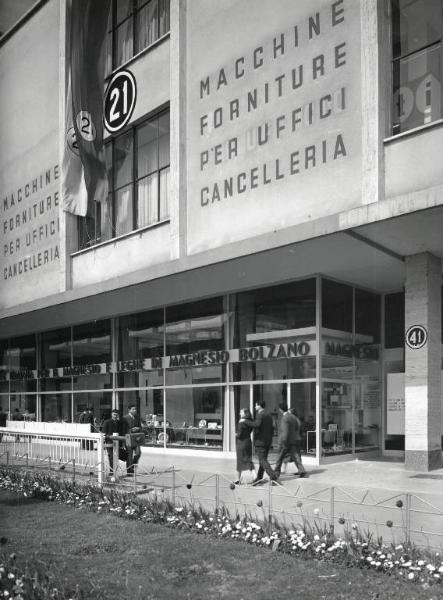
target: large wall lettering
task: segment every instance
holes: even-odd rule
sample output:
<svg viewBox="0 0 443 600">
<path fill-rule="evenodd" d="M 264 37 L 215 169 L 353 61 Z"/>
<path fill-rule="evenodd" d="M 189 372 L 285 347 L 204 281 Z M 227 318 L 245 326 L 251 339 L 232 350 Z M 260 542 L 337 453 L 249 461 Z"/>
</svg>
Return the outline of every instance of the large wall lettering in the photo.
<svg viewBox="0 0 443 600">
<path fill-rule="evenodd" d="M 7 285 L 10 280 L 23 280 L 28 276 L 32 276 L 37 271 L 41 272 L 53 267 L 52 263 L 56 263 L 57 267 L 60 259 L 59 240 L 60 225 L 59 220 L 59 192 L 58 188 L 59 166 L 55 165 L 29 180 L 22 183 L 17 188 L 3 196 L 0 209 L 2 233 L 2 244 L 1 261 L 3 286 Z"/>
<path fill-rule="evenodd" d="M 188 204 L 188 245 L 191 252 L 241 239 L 333 213 L 358 204 L 360 193 L 361 151 L 360 124 L 360 25 L 359 2 L 347 0 L 282 0 L 278 6 L 265 0 L 244 1 L 232 0 L 221 4 L 198 1 L 190 3 L 188 17 L 189 52 L 188 57 Z M 204 35 L 198 15 L 205 14 Z M 211 20 L 211 5 L 215 13 Z"/>
</svg>

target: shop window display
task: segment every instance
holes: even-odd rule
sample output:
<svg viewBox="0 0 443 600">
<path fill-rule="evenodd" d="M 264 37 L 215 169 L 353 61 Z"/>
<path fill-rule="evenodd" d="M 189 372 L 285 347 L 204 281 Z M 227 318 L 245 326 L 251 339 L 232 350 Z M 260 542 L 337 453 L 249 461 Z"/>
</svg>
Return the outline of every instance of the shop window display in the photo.
<svg viewBox="0 0 443 600">
<path fill-rule="evenodd" d="M 22 415 L 26 411 L 31 414 L 35 414 L 36 407 L 35 396 L 37 389 L 36 368 L 37 370 L 37 355 L 36 340 L 34 335 L 30 335 L 12 339 L 6 352 L 8 368 L 10 375 L 10 411 L 11 415 L 18 414 Z"/>
<path fill-rule="evenodd" d="M 107 365 L 112 362 L 111 341 L 111 320 L 96 321 L 73 327 L 72 340 L 73 365 L 72 372 L 72 385 L 74 401 L 74 415 L 78 415 L 81 411 L 81 406 L 86 403 L 93 408 L 94 413 L 99 419 L 103 419 L 103 413 L 108 410 L 109 401 L 105 401 L 106 409 L 102 406 L 103 400 L 113 385 L 112 373 L 108 372 Z"/>
<path fill-rule="evenodd" d="M 322 447 L 322 454 L 326 456 L 379 450 L 380 444 L 381 404 L 380 356 L 380 338 L 381 314 L 380 297 L 376 294 L 324 279 L 322 283 L 322 383 L 321 429 L 320 436 Z"/>
</svg>

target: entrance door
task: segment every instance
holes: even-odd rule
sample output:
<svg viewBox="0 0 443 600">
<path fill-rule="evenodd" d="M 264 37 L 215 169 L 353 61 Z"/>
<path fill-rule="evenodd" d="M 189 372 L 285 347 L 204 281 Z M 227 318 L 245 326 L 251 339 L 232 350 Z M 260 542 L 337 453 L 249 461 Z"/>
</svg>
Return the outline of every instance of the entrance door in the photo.
<svg viewBox="0 0 443 600">
<path fill-rule="evenodd" d="M 353 381 L 328 379 L 323 382 L 322 391 L 322 430 L 321 434 L 323 458 L 340 455 L 370 453 L 378 453 L 380 449 L 380 397 L 379 380 L 377 375 L 370 375 L 366 372 L 361 372 Z"/>
<path fill-rule="evenodd" d="M 355 386 L 352 381 L 327 379 L 323 381 L 322 390 L 321 431 L 321 456 L 323 457 L 351 454 L 354 452 L 354 424 Z"/>
</svg>

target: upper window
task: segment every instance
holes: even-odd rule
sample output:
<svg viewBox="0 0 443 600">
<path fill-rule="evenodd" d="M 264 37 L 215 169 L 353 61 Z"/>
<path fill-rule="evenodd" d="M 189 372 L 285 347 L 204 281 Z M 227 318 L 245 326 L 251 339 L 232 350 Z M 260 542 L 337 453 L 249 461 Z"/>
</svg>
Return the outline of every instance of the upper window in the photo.
<svg viewBox="0 0 443 600">
<path fill-rule="evenodd" d="M 443 0 L 392 0 L 393 90 L 393 133 L 397 134 L 443 118 L 441 99 L 442 71 L 441 47 L 443 27 Z"/>
<path fill-rule="evenodd" d="M 169 111 L 165 111 L 111 139 L 106 145 L 106 158 L 108 169 L 109 195 L 104 202 L 89 201 L 87 217 L 79 220 L 80 233 L 79 248 L 83 249 L 139 229 L 169 219 L 169 170 L 170 158 Z"/>
<path fill-rule="evenodd" d="M 138 53 L 151 45 L 157 40 L 169 32 L 170 24 L 170 7 L 169 0 L 113 0 L 109 28 L 107 74 L 117 68 Z"/>
</svg>

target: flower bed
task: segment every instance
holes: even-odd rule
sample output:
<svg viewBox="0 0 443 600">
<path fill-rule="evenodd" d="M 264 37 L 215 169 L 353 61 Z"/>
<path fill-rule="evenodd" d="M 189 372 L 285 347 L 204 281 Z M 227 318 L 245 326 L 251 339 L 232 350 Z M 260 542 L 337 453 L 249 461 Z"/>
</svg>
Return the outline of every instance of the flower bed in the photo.
<svg viewBox="0 0 443 600">
<path fill-rule="evenodd" d="M 247 517 L 231 516 L 223 509 L 214 515 L 200 507 L 176 506 L 160 497 L 154 496 L 144 500 L 134 494 L 61 479 L 45 474 L 27 472 L 9 467 L 0 467 L 0 489 L 9 490 L 30 498 L 38 498 L 70 505 L 77 509 L 114 514 L 122 518 L 163 524 L 168 527 L 188 530 L 198 534 L 235 540 L 308 559 L 313 558 L 331 562 L 357 566 L 363 569 L 372 570 L 420 583 L 424 586 L 440 585 L 443 577 L 443 560 L 439 554 L 427 552 L 416 548 L 411 543 L 395 544 L 373 539 L 370 534 L 363 534 L 356 524 L 349 523 L 342 517 L 338 521 L 346 526 L 344 537 L 337 537 L 329 527 L 305 521 L 289 529 L 275 522 L 253 520 Z M 3 580 L 8 576 L 0 570 Z M 10 594 L 12 598 L 21 598 Z M 397 508 L 403 508 L 397 503 Z"/>
</svg>

